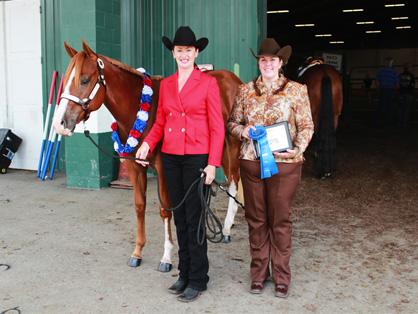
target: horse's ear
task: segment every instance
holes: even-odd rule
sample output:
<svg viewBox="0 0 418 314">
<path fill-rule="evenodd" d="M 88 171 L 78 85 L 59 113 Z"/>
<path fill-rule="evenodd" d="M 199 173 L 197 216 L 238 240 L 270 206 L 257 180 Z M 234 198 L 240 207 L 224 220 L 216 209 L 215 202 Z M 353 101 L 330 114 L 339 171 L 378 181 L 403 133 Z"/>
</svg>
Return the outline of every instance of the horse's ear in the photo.
<svg viewBox="0 0 418 314">
<path fill-rule="evenodd" d="M 83 40 L 82 44 L 83 48 L 83 49 L 86 53 L 88 56 L 92 56 L 97 54 L 89 47 L 87 43 Z"/>
<path fill-rule="evenodd" d="M 71 58 L 78 53 L 77 52 L 74 48 L 72 48 L 65 40 L 64 45 L 64 46 L 68 54 Z"/>
</svg>

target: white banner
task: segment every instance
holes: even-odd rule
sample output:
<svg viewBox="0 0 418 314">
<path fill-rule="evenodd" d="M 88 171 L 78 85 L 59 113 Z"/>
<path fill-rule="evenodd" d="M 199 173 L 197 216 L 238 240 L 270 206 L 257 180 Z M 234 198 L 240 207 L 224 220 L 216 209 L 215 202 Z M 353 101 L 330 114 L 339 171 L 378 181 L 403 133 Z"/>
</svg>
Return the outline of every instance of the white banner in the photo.
<svg viewBox="0 0 418 314">
<path fill-rule="evenodd" d="M 342 68 L 341 69 L 342 63 L 342 55 L 336 54 L 327 53 L 323 53 L 323 55 L 322 55 L 326 64 L 329 64 L 333 66 L 339 71 L 341 72 Z"/>
</svg>

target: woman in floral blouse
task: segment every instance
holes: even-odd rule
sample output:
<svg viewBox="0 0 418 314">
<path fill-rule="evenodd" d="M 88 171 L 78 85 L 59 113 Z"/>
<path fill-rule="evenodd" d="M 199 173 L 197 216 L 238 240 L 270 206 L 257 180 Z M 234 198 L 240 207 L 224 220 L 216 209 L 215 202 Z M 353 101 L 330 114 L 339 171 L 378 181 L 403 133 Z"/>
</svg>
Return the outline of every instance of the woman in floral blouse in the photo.
<svg viewBox="0 0 418 314">
<path fill-rule="evenodd" d="M 291 53 L 291 46 L 281 48 L 273 38 L 267 38 L 262 41 L 257 55 L 252 51 L 257 60 L 261 75 L 253 81 L 241 86 L 228 125 L 229 131 L 242 140 L 240 157 L 241 161 L 240 171 L 244 190 L 245 210 L 245 216 L 249 226 L 249 237 L 251 257 L 251 285 L 250 292 L 258 294 L 262 292 L 265 280 L 270 276 L 270 261 L 272 274 L 275 285 L 275 296 L 280 297 L 287 297 L 291 278 L 291 273 L 289 263 L 291 252 L 291 240 L 292 226 L 290 205 L 301 177 L 303 155 L 313 135 L 314 129 L 307 90 L 306 86 L 287 79 L 282 73 L 282 66 L 286 64 Z M 268 126 L 287 120 L 292 141 L 293 148 L 281 153 L 274 152 L 274 160 L 280 172 L 266 179 L 260 179 L 260 163 L 256 158 L 250 136 L 250 129 L 255 129 L 256 125 Z"/>
</svg>

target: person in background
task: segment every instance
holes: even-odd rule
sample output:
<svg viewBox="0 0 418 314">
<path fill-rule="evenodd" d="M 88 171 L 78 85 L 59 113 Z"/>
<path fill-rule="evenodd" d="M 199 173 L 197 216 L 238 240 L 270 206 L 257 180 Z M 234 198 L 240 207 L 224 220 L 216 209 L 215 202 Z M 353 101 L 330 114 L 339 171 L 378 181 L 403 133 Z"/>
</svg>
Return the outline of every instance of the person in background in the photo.
<svg viewBox="0 0 418 314">
<path fill-rule="evenodd" d="M 409 65 L 405 63 L 403 71 L 400 75 L 399 90 L 398 113 L 398 126 L 405 129 L 408 128 L 410 117 L 411 109 L 413 105 L 414 101 L 414 97 L 415 81 L 414 75 L 409 70 Z"/>
<path fill-rule="evenodd" d="M 271 265 L 272 278 L 275 284 L 275 296 L 283 298 L 287 297 L 291 278 L 290 264 L 292 224 L 290 206 L 301 178 L 303 155 L 312 137 L 314 130 L 307 89 L 306 85 L 299 84 L 286 78 L 282 72 L 282 66 L 286 64 L 291 54 L 291 46 L 281 48 L 273 38 L 267 38 L 262 41 L 257 55 L 252 52 L 256 59 L 261 75 L 252 81 L 240 87 L 227 127 L 231 133 L 242 141 L 240 156 L 240 170 L 243 187 L 245 206 L 245 215 L 249 229 L 249 238 L 251 258 L 250 271 L 251 282 L 250 287 L 250 293 L 258 294 L 263 291 L 265 281 L 269 278 Z M 293 147 L 283 152 L 277 152 L 266 154 L 270 160 L 269 167 L 278 169 L 278 173 L 266 178 L 261 178 L 261 162 L 256 159 L 251 137 L 252 131 L 257 130 L 257 126 L 269 126 L 283 121 L 288 123 Z"/>
<path fill-rule="evenodd" d="M 373 79 L 370 76 L 369 72 L 367 72 L 364 79 L 363 78 L 363 82 L 368 102 L 368 106 L 370 106 L 372 105 L 371 88 L 373 83 Z"/>
<path fill-rule="evenodd" d="M 373 80 L 370 76 L 369 72 L 367 72 L 364 79 L 363 78 L 364 88 L 367 90 L 365 91 L 369 91 L 371 88 L 373 81 Z"/>
<path fill-rule="evenodd" d="M 393 58 L 386 58 L 386 66 L 379 70 L 376 78 L 377 82 L 377 86 L 379 90 L 379 100 L 377 109 L 376 114 L 376 118 L 375 125 L 378 126 L 393 124 L 396 122 L 389 120 L 393 114 L 394 110 L 394 104 L 396 97 L 396 92 L 399 85 L 399 76 L 393 67 Z"/>
<path fill-rule="evenodd" d="M 207 37 L 196 40 L 194 32 L 187 26 L 182 26 L 177 29 L 173 41 L 164 36 L 162 40 L 166 48 L 170 50 L 177 64 L 177 72 L 161 81 L 156 121 L 136 153 L 137 158 L 145 159 L 149 152 L 153 150 L 162 138 L 162 160 L 164 173 L 172 206 L 177 206 L 184 197 L 186 192 L 194 181 L 202 175 L 199 169 L 204 169 L 206 176 L 205 183 L 209 186 L 215 177 L 215 170 L 221 163 L 224 140 L 224 123 L 222 113 L 219 88 L 216 79 L 200 71 L 195 65 L 195 60 L 200 52 L 204 50 L 208 43 Z M 184 302 L 195 301 L 203 291 L 207 289 L 209 265 L 206 238 L 201 246 L 197 241 L 197 231 L 202 209 L 197 186 L 195 185 L 184 204 L 174 211 L 174 219 L 179 249 L 179 279 L 168 289 L 171 293 L 178 295 L 177 300 Z M 146 166 L 147 162 L 139 161 L 141 165 Z"/>
</svg>

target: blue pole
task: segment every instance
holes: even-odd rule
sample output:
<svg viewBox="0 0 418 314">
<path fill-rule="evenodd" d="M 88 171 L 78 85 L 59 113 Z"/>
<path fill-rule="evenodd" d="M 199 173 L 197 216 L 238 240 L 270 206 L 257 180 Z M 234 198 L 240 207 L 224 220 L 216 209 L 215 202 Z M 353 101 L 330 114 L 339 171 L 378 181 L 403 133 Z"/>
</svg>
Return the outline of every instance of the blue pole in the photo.
<svg viewBox="0 0 418 314">
<path fill-rule="evenodd" d="M 47 172 L 50 159 L 52 150 L 54 145 L 56 136 L 55 131 L 52 131 L 52 136 L 50 136 L 50 141 L 49 139 L 48 144 L 46 152 L 44 161 L 40 178 L 41 180 L 45 180 L 46 178 L 46 174 Z"/>
<path fill-rule="evenodd" d="M 40 155 L 38 163 L 38 167 L 37 176 L 40 177 L 42 165 L 43 158 L 44 152 L 46 141 L 46 139 L 43 139 L 42 141 Z"/>
<path fill-rule="evenodd" d="M 63 135 L 59 135 L 58 138 L 57 144 L 56 146 L 54 155 L 53 160 L 51 167 L 49 179 L 52 180 L 54 176 L 55 167 L 56 165 L 57 159 L 59 152 L 62 136 Z"/>
</svg>

